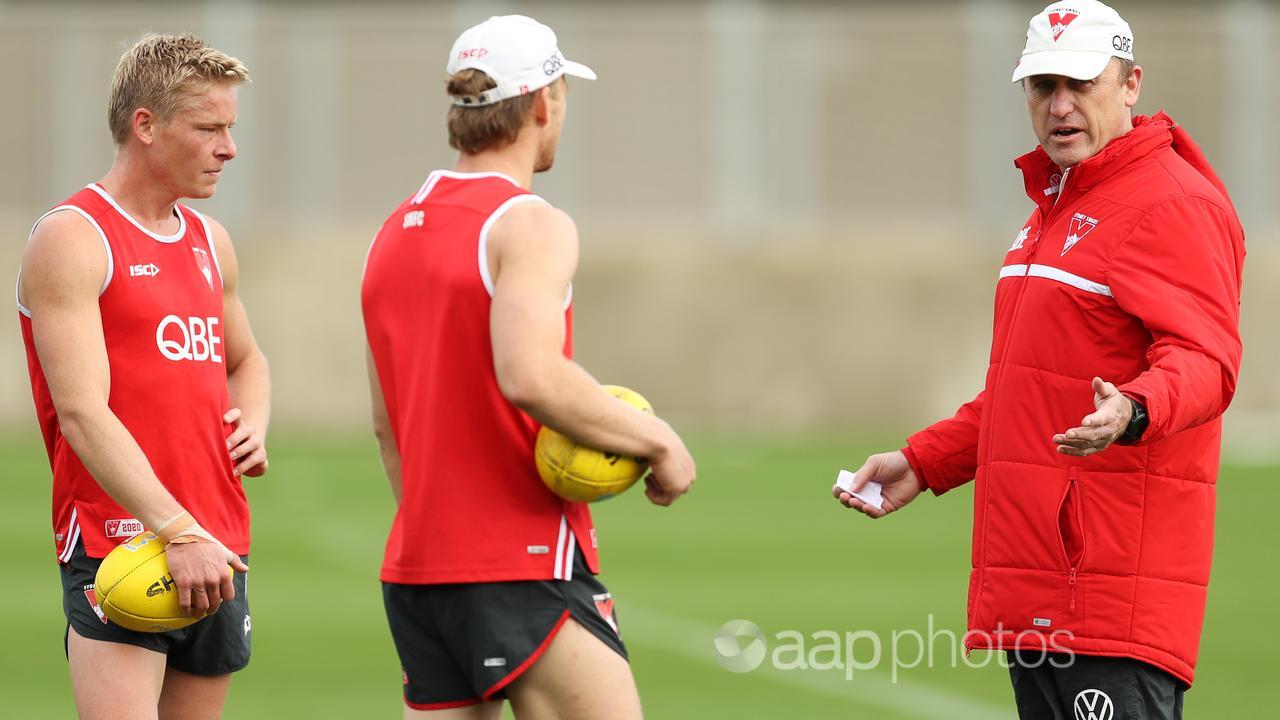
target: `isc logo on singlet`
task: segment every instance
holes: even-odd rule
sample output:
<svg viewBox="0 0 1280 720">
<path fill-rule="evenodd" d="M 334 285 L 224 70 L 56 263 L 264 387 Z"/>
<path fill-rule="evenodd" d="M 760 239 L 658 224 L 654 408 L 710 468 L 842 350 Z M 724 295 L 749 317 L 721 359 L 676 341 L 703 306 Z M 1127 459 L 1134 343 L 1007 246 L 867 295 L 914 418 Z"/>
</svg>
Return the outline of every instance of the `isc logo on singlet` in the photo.
<svg viewBox="0 0 1280 720">
<path fill-rule="evenodd" d="M 181 318 L 175 315 L 167 315 L 159 324 L 156 331 L 156 340 L 159 350 L 164 357 L 172 361 L 207 361 L 220 363 L 224 360 L 218 353 L 218 346 L 223 343 L 217 332 L 219 318 L 213 317 L 204 318 L 196 317 Z"/>
</svg>

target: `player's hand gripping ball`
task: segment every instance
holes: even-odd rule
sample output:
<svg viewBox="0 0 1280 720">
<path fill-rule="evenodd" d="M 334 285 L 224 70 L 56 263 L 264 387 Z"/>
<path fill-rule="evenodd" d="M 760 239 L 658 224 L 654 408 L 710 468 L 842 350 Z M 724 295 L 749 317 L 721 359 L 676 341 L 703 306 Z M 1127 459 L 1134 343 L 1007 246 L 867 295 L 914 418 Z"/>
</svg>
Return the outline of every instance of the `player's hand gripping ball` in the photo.
<svg viewBox="0 0 1280 720">
<path fill-rule="evenodd" d="M 102 562 L 96 575 L 94 589 L 100 608 L 109 620 L 127 629 L 144 632 L 164 632 L 179 629 L 195 623 L 199 619 L 184 614 L 180 606 L 177 587 L 168 568 L 164 543 L 153 533 L 145 532 L 131 538 L 111 551 Z"/>
<path fill-rule="evenodd" d="M 600 451 L 580 445 L 562 434 L 544 426 L 538 433 L 535 448 L 535 460 L 538 472 L 544 483 L 557 495 L 570 501 L 591 502 L 607 499 L 625 491 L 646 473 L 649 466 L 645 460 Z M 619 399 L 646 413 L 653 414 L 653 408 L 644 397 L 629 389 L 620 386 L 604 385 L 603 389 Z"/>
</svg>

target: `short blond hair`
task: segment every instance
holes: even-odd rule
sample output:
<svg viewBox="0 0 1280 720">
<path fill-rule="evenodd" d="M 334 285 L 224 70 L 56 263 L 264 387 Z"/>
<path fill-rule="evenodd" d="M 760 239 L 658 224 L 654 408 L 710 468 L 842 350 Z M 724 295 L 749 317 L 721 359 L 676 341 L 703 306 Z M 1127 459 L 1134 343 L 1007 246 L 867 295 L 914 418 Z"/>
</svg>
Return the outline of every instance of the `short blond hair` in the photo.
<svg viewBox="0 0 1280 720">
<path fill-rule="evenodd" d="M 115 71 L 109 99 L 108 122 L 116 145 L 123 145 L 128 137 L 134 112 L 144 107 L 154 112 L 161 121 L 167 120 L 193 98 L 202 94 L 216 83 L 242 84 L 250 81 L 248 70 L 241 61 L 206 45 L 202 40 L 190 34 L 176 35 L 147 34 L 122 55 Z"/>
</svg>

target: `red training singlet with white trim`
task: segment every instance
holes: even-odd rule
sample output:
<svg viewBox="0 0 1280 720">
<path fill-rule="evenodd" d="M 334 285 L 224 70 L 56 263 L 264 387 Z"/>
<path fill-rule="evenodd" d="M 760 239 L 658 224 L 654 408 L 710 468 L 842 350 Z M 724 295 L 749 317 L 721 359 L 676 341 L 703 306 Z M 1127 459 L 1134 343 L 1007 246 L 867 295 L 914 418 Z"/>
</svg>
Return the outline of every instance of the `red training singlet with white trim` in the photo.
<svg viewBox="0 0 1280 720">
<path fill-rule="evenodd" d="M 221 420 L 230 407 L 223 337 L 223 286 L 208 222 L 189 207 L 175 206 L 181 226 L 173 236 L 162 236 L 144 229 L 97 184 L 91 184 L 42 217 L 59 212 L 77 212 L 98 231 L 107 253 L 107 278 L 98 299 L 110 375 L 109 407 L 139 445 L 162 484 L 199 523 L 233 552 L 243 555 L 249 552 L 249 508 L 224 442 L 233 428 Z M 144 527 L 104 492 L 63 437 L 50 392 L 35 349 L 29 310 L 18 304 L 36 412 L 52 468 L 54 540 L 59 562 L 68 562 L 77 543 L 82 542 L 88 557 L 101 557 Z"/>
<path fill-rule="evenodd" d="M 438 170 L 384 222 L 369 251 L 362 288 L 362 304 L 367 336 L 401 460 L 402 496 L 387 543 L 381 579 L 389 583 L 416 584 L 571 579 L 574 555 L 582 552 L 591 572 L 598 572 L 595 532 L 587 505 L 560 499 L 541 482 L 534 463 L 534 446 L 539 424 L 504 398 L 496 379 L 490 333 L 491 282 L 486 255 L 487 230 L 506 210 L 522 202 L 545 202 L 507 177 L 496 173 L 463 174 Z M 565 301 L 566 357 L 572 357 L 571 301 Z"/>
</svg>

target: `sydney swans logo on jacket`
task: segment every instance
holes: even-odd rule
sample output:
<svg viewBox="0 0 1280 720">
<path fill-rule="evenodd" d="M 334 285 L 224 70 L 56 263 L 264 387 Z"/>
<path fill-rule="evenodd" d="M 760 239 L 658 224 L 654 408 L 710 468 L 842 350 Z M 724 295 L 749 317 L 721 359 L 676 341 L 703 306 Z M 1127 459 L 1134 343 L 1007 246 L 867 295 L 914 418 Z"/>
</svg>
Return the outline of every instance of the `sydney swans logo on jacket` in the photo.
<svg viewBox="0 0 1280 720">
<path fill-rule="evenodd" d="M 1066 253 L 1095 228 L 1097 227 L 1099 221 L 1082 213 L 1075 213 L 1070 222 L 1070 226 L 1060 256 L 1065 256 Z"/>
<path fill-rule="evenodd" d="M 1078 12 L 1074 11 L 1065 11 L 1063 12 L 1051 12 L 1048 17 L 1050 28 L 1054 42 L 1057 42 L 1067 27 L 1072 21 L 1078 17 Z"/>
</svg>

